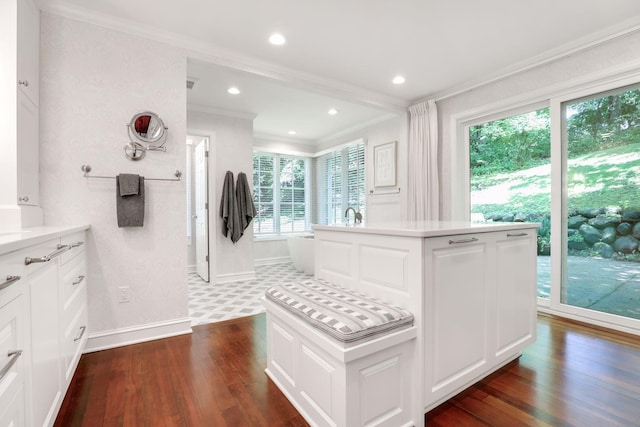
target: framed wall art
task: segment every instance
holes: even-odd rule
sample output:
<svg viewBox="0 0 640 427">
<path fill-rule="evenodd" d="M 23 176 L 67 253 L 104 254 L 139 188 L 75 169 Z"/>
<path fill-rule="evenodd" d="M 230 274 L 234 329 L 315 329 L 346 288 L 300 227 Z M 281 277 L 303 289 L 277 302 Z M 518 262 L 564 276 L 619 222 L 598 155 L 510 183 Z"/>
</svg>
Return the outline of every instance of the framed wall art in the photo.
<svg viewBox="0 0 640 427">
<path fill-rule="evenodd" d="M 379 145 L 374 147 L 374 187 L 388 187 L 396 185 L 396 157 L 397 141 Z"/>
</svg>

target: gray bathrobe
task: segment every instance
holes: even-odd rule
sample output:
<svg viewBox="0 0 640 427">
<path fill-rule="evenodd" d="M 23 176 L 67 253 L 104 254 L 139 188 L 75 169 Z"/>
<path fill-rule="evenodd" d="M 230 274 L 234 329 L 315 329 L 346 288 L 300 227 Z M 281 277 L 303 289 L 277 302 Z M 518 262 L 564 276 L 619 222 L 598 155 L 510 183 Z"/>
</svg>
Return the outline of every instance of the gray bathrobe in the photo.
<svg viewBox="0 0 640 427">
<path fill-rule="evenodd" d="M 220 207 L 220 216 L 223 220 L 223 225 L 222 232 L 225 237 L 230 237 L 233 243 L 237 242 L 241 236 L 241 224 L 236 197 L 236 193 L 234 187 L 234 179 L 232 171 L 227 171 L 225 177 Z"/>
</svg>

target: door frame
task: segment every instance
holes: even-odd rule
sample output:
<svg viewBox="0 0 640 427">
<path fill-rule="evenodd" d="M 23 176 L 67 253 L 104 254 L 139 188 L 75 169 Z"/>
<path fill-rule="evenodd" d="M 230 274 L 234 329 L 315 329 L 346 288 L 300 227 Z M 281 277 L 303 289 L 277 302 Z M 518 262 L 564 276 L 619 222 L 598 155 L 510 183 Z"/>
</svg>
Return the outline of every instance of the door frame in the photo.
<svg viewBox="0 0 640 427">
<path fill-rule="evenodd" d="M 216 154 L 215 133 L 205 130 L 188 128 L 186 134 L 195 137 L 208 138 L 209 143 L 208 146 L 207 175 L 207 197 L 209 205 L 207 226 L 208 232 L 209 272 L 209 283 L 213 284 L 217 275 L 216 256 L 216 247 L 214 235 L 211 230 L 216 230 L 217 225 L 217 221 L 215 197 L 216 180 L 215 175 L 215 161 L 211 160 L 216 158 Z"/>
</svg>

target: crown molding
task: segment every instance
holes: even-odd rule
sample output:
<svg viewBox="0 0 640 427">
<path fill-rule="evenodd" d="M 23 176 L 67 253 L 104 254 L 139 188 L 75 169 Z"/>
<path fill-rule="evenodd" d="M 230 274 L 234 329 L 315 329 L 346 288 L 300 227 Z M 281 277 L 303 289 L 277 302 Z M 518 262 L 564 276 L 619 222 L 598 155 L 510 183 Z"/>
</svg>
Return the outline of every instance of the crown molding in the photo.
<svg viewBox="0 0 640 427">
<path fill-rule="evenodd" d="M 401 98 L 393 97 L 339 81 L 304 72 L 247 56 L 213 44 L 132 21 L 97 13 L 87 8 L 71 5 L 64 1 L 56 0 L 48 0 L 40 8 L 45 12 L 84 22 L 136 36 L 167 44 L 184 50 L 189 60 L 196 60 L 230 68 L 269 78 L 307 90 L 352 102 L 396 112 L 405 111 L 408 106 L 407 102 Z"/>
<path fill-rule="evenodd" d="M 416 99 L 409 104 L 413 105 L 431 99 L 441 101 L 501 80 L 565 58 L 640 31 L 640 19 L 629 19 L 596 32 L 569 43 L 564 44 L 544 53 L 504 68 L 494 73 L 453 86 L 443 91 Z"/>
<path fill-rule="evenodd" d="M 187 104 L 187 112 L 197 112 L 210 114 L 227 117 L 234 118 L 243 119 L 253 121 L 257 116 L 257 114 L 217 108 L 196 104 Z"/>
<path fill-rule="evenodd" d="M 337 139 L 343 138 L 348 136 L 352 134 L 380 123 L 399 116 L 400 114 L 396 113 L 387 113 L 371 120 L 363 122 L 351 127 L 347 128 L 335 133 L 328 135 L 317 140 L 315 144 L 321 144 L 333 141 Z M 403 114 L 408 113 L 406 109 L 400 113 Z"/>
<path fill-rule="evenodd" d="M 284 143 L 302 145 L 311 147 L 315 147 L 316 141 L 311 139 L 295 138 L 276 135 L 260 132 L 254 132 L 254 140 L 258 142 L 273 143 Z"/>
</svg>

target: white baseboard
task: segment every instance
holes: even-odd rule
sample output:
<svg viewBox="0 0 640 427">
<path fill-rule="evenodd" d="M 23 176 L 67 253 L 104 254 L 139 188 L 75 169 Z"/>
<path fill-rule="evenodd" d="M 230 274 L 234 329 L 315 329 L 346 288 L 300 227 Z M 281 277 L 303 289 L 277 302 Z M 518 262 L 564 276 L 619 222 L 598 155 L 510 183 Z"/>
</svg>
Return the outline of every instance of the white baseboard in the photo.
<svg viewBox="0 0 640 427">
<path fill-rule="evenodd" d="M 216 278 L 215 283 L 218 284 L 234 282 L 255 280 L 256 278 L 255 271 L 248 271 L 250 272 L 245 272 L 225 274 L 217 275 Z"/>
<path fill-rule="evenodd" d="M 270 258 L 258 259 L 254 260 L 254 266 L 259 266 L 272 265 L 292 262 L 290 256 L 286 256 L 282 257 L 278 257 Z"/>
<path fill-rule="evenodd" d="M 89 334 L 84 353 L 88 353 L 133 344 L 164 338 L 185 334 L 192 333 L 190 318 L 181 318 L 169 321 L 146 324 Z"/>
<path fill-rule="evenodd" d="M 197 265 L 188 265 L 187 268 L 188 273 L 195 273 L 197 270 Z"/>
</svg>

